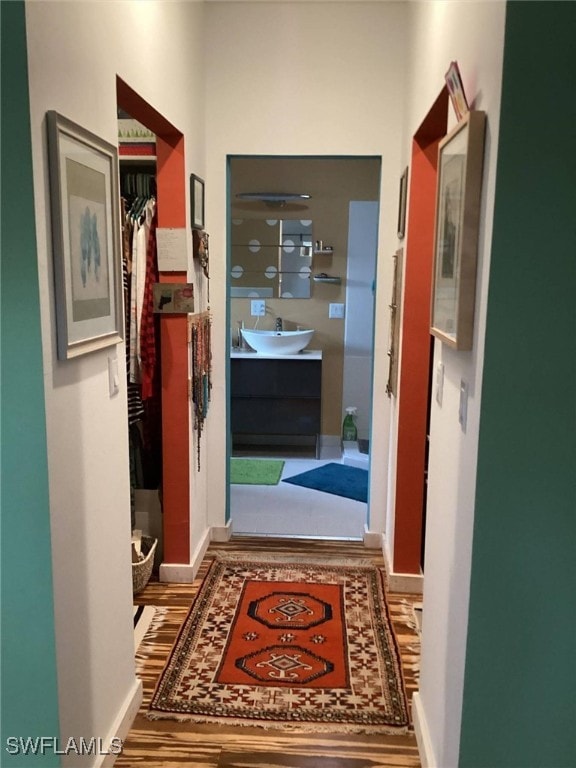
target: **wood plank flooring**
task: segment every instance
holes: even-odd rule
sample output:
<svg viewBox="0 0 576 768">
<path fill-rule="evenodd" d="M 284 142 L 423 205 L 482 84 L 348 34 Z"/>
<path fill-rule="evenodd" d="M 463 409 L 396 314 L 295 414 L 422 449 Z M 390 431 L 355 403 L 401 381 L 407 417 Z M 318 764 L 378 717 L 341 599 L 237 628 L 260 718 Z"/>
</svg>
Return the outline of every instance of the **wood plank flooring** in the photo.
<svg viewBox="0 0 576 768">
<path fill-rule="evenodd" d="M 211 560 L 217 552 L 248 552 L 257 559 L 259 553 L 288 553 L 311 557 L 361 558 L 383 568 L 384 564 L 380 551 L 367 549 L 359 542 L 238 537 L 228 542 L 211 544 L 194 584 L 160 584 L 152 581 L 135 599 L 135 603 L 157 606 L 156 615 L 136 655 L 137 673 L 143 682 L 144 693 L 143 704 L 125 741 L 123 751 L 116 761 L 117 768 L 136 766 L 174 768 L 189 766 L 214 768 L 421 768 L 414 732 L 396 736 L 349 734 L 298 734 L 276 729 L 206 725 L 166 720 L 149 721 L 145 716 L 154 688 L 176 636 Z M 413 603 L 420 603 L 422 596 L 388 593 L 388 604 L 400 648 L 408 702 L 418 686 L 419 638 L 413 611 Z"/>
</svg>

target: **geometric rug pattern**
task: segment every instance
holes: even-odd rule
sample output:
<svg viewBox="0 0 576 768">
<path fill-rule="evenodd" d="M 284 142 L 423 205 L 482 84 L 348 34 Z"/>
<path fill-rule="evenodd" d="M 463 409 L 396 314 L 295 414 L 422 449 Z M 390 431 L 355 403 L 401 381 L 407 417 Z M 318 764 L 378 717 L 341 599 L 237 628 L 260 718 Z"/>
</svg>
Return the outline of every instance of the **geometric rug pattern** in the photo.
<svg viewBox="0 0 576 768">
<path fill-rule="evenodd" d="M 383 572 L 373 566 L 301 561 L 284 556 L 254 561 L 241 556 L 221 555 L 213 561 L 178 636 L 158 682 L 147 715 L 151 719 L 165 718 L 205 723 L 236 724 L 319 732 L 404 733 L 408 726 L 408 709 L 397 644 L 386 605 Z"/>
</svg>

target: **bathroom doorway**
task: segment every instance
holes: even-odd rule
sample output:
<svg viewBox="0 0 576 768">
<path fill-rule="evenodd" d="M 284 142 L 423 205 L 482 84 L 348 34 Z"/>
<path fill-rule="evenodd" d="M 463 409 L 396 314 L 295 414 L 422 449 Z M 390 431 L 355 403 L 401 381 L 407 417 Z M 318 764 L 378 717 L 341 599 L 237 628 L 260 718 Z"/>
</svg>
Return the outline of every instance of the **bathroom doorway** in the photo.
<svg viewBox="0 0 576 768">
<path fill-rule="evenodd" d="M 283 461 L 282 473 L 277 484 L 229 483 L 229 516 L 236 534 L 302 536 L 324 538 L 363 539 L 368 517 L 368 501 L 344 497 L 338 493 L 306 488 L 287 479 L 327 465 L 338 476 L 355 472 L 368 487 L 372 392 L 373 319 L 381 162 L 379 157 L 321 157 L 233 156 L 229 158 L 228 253 L 228 302 L 231 396 L 228 410 L 229 458 Z M 248 368 L 257 358 L 241 330 L 294 332 L 312 328 L 312 339 L 291 368 L 286 358 L 279 363 L 281 385 L 275 384 L 276 399 L 264 402 L 270 393 L 249 391 L 250 381 L 266 382 L 270 375 L 262 364 Z M 357 439 L 343 448 L 341 438 L 344 413 L 347 406 L 357 407 Z M 234 393 L 240 367 L 243 371 L 241 417 L 238 408 L 238 392 Z M 309 356 L 319 353 L 321 376 L 314 391 L 315 369 Z M 277 398 L 279 385 L 284 394 Z"/>
</svg>

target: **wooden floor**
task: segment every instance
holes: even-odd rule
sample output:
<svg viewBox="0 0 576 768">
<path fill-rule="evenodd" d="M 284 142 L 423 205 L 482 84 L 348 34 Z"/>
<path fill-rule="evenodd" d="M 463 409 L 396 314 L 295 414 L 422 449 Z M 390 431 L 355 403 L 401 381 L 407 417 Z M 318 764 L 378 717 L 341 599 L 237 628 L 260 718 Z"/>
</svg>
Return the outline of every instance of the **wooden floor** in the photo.
<svg viewBox="0 0 576 768">
<path fill-rule="evenodd" d="M 412 729 L 405 735 L 397 736 L 334 734 L 304 735 L 276 729 L 204 725 L 166 720 L 149 721 L 145 716 L 153 690 L 178 631 L 187 614 L 193 598 L 213 556 L 219 552 L 249 552 L 256 559 L 260 553 L 273 552 L 326 557 L 367 558 L 377 566 L 384 567 L 380 551 L 365 549 L 361 543 L 239 537 L 228 542 L 211 544 L 194 584 L 162 584 L 151 582 L 135 599 L 135 603 L 157 606 L 156 616 L 136 655 L 137 674 L 143 681 L 144 693 L 143 704 L 125 741 L 122 755 L 114 762 L 117 768 L 136 766 L 157 767 L 203 766 L 210 768 L 369 768 L 387 767 L 420 768 L 420 763 L 415 738 Z M 422 596 L 388 593 L 388 604 L 401 652 L 407 697 L 409 702 L 418 685 L 419 641 L 412 605 L 420 602 Z"/>
</svg>

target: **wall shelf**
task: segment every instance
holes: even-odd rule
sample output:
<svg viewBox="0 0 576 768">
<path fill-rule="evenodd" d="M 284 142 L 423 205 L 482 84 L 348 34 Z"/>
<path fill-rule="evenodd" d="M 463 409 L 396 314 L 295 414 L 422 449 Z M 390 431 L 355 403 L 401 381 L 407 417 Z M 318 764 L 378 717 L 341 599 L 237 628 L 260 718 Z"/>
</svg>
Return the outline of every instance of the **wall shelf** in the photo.
<svg viewBox="0 0 576 768">
<path fill-rule="evenodd" d="M 119 161 L 123 163 L 144 164 L 148 164 L 152 165 L 156 163 L 156 156 L 144 155 L 125 155 L 119 154 Z"/>
<path fill-rule="evenodd" d="M 326 276 L 314 275 L 313 278 L 314 282 L 321 283 L 341 284 L 341 278 L 336 276 Z"/>
</svg>

